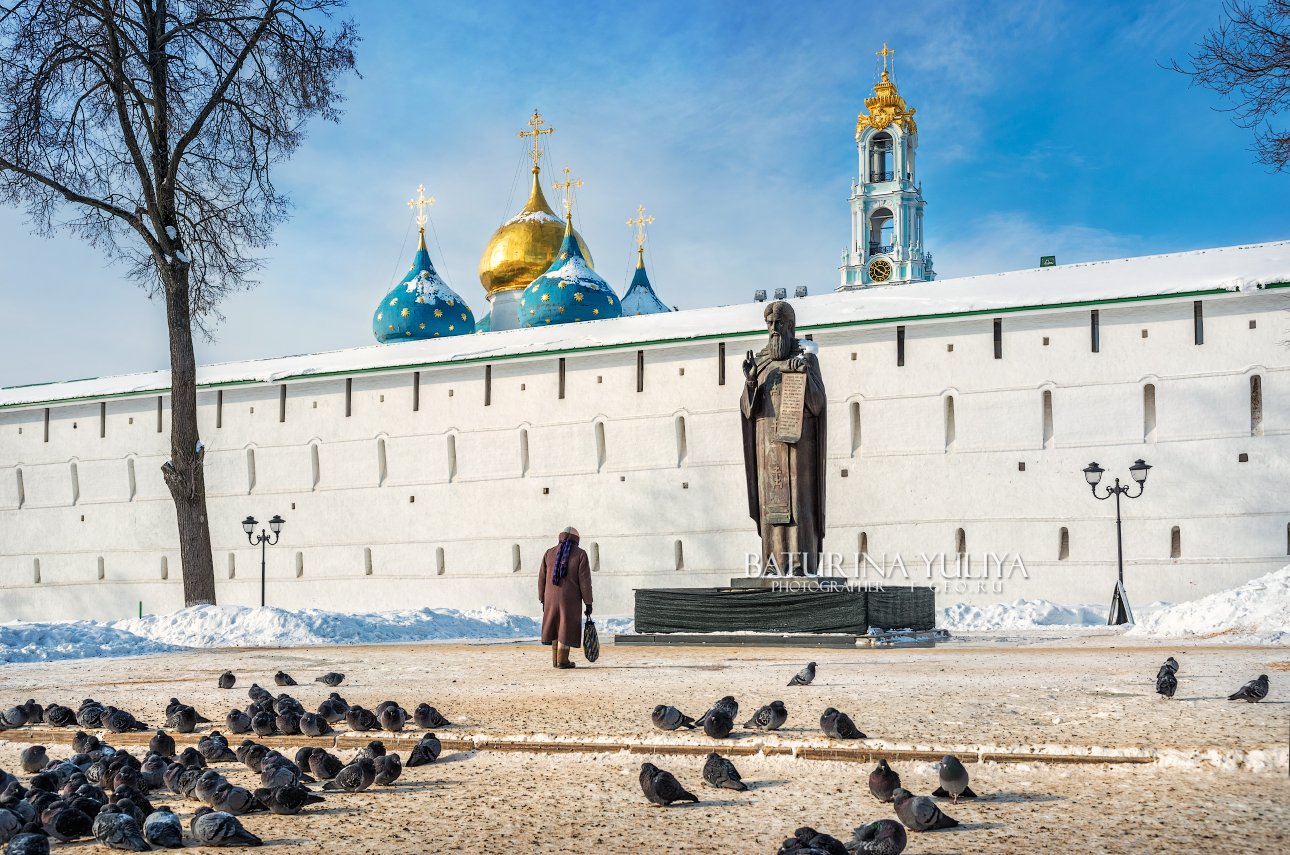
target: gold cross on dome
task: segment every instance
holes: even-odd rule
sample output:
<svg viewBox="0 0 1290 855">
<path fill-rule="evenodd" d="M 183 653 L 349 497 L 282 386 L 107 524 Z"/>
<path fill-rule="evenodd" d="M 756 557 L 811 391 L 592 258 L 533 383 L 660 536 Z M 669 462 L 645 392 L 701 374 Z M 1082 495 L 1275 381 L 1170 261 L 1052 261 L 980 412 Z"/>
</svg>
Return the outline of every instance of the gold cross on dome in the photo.
<svg viewBox="0 0 1290 855">
<path fill-rule="evenodd" d="M 538 169 L 542 151 L 540 144 L 540 136 L 544 135 L 552 135 L 555 131 L 554 127 L 542 129 L 545 122 L 536 108 L 528 123 L 531 130 L 518 132 L 519 138 L 532 137 L 532 148 L 530 153 L 534 169 Z"/>
<path fill-rule="evenodd" d="M 884 72 L 888 70 L 888 57 L 894 55 L 895 51 L 889 48 L 884 40 L 883 50 L 876 52 L 876 55 L 882 56 L 884 65 L 883 70 Z"/>
<path fill-rule="evenodd" d="M 417 215 L 416 220 L 419 227 L 423 230 L 428 221 L 428 216 L 426 213 L 426 209 L 433 205 L 436 201 L 433 196 L 426 197 L 424 185 L 419 185 L 417 189 L 418 197 L 408 201 L 408 207 L 417 209 Z"/>
<path fill-rule="evenodd" d="M 561 182 L 555 182 L 554 187 L 558 193 L 563 191 L 566 220 L 570 220 L 573 203 L 574 190 L 584 185 L 582 179 L 571 179 L 571 168 L 567 166 L 563 170 L 565 177 L 565 181 Z"/>
<path fill-rule="evenodd" d="M 627 220 L 626 225 L 636 227 L 636 240 L 638 244 L 638 252 L 643 251 L 646 235 L 646 225 L 651 224 L 655 221 L 655 217 L 651 215 L 647 216 L 644 213 L 645 209 L 643 205 L 639 205 L 637 211 L 637 217 Z"/>
</svg>

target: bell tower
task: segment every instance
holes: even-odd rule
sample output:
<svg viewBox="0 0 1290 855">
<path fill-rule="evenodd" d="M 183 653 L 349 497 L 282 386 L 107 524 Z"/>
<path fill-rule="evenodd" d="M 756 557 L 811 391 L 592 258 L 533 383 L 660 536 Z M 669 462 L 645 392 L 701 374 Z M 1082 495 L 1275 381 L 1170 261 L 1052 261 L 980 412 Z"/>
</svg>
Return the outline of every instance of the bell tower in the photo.
<svg viewBox="0 0 1290 855">
<path fill-rule="evenodd" d="M 840 291 L 908 282 L 929 281 L 935 278 L 931 254 L 925 250 L 923 239 L 923 212 L 925 204 L 916 174 L 917 128 L 914 108 L 908 107 L 891 78 L 895 63 L 888 63 L 894 52 L 885 45 L 878 53 L 884 66 L 872 97 L 865 99 L 866 112 L 859 114 L 855 132 L 859 161 L 859 175 L 851 190 L 851 242 L 842 256 Z"/>
</svg>

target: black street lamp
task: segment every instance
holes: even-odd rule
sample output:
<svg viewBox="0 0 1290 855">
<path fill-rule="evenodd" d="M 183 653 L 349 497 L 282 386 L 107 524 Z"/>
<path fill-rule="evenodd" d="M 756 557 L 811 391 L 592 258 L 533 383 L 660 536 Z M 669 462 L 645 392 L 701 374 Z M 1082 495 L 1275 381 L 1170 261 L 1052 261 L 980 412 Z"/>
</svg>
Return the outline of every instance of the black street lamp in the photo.
<svg viewBox="0 0 1290 855">
<path fill-rule="evenodd" d="M 1106 487 L 1106 495 L 1099 495 L 1097 488 L 1105 470 L 1094 462 L 1083 470 L 1086 480 L 1090 487 L 1095 498 L 1102 500 L 1108 499 L 1114 494 L 1116 501 L 1116 520 L 1118 579 L 1111 606 L 1111 611 L 1108 617 L 1108 625 L 1116 625 L 1133 622 L 1132 614 L 1124 588 L 1124 566 L 1122 542 L 1122 522 L 1120 504 L 1121 494 L 1130 499 L 1140 497 L 1144 491 L 1148 472 L 1151 466 L 1142 459 L 1138 459 L 1129 469 L 1132 479 L 1138 484 L 1138 491 L 1135 495 L 1128 492 L 1132 489 L 1129 485 L 1122 485 L 1119 478 L 1115 477 L 1114 486 Z"/>
<path fill-rule="evenodd" d="M 254 536 L 254 528 L 258 523 L 253 516 L 249 516 L 242 522 L 242 526 L 248 537 L 248 542 L 252 545 L 261 545 L 262 551 L 261 574 L 261 606 L 265 607 L 266 567 L 266 546 L 277 544 L 284 521 L 279 515 L 274 515 L 268 523 L 269 527 L 273 533 L 271 538 L 262 528 L 259 536 Z"/>
</svg>

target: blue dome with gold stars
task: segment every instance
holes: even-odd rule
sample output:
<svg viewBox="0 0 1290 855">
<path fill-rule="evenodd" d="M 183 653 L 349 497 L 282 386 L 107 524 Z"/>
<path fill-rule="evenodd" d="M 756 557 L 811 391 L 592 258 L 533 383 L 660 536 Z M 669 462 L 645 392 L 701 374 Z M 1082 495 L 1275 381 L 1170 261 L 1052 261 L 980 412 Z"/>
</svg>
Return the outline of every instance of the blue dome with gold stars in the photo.
<svg viewBox="0 0 1290 855">
<path fill-rule="evenodd" d="M 373 332 L 377 340 L 382 343 L 442 337 L 474 333 L 476 329 L 474 314 L 464 300 L 449 287 L 435 271 L 426 247 L 423 227 L 420 233 L 420 243 L 409 272 L 385 297 L 375 310 L 373 318 Z"/>
<path fill-rule="evenodd" d="M 610 285 L 590 268 L 582 253 L 569 220 L 563 241 L 558 254 L 547 271 L 526 287 L 521 294 L 519 310 L 521 326 L 528 327 L 621 317 L 622 310 L 616 295 Z"/>
</svg>

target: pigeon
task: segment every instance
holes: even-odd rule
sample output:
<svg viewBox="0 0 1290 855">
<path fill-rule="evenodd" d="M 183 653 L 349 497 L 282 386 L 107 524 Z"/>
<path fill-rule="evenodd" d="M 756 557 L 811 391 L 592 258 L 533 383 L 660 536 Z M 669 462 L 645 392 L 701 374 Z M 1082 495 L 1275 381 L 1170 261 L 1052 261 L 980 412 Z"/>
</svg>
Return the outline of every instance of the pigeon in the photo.
<svg viewBox="0 0 1290 855">
<path fill-rule="evenodd" d="M 275 685 L 281 687 L 298 685 L 297 681 L 293 679 L 290 675 L 282 671 L 278 671 L 274 677 Z"/>
<path fill-rule="evenodd" d="M 104 707 L 91 699 L 85 699 L 76 712 L 75 719 L 79 726 L 89 728 L 95 728 L 100 726 L 100 718 Z"/>
<path fill-rule="evenodd" d="M 841 712 L 829 706 L 824 712 L 820 720 L 820 726 L 825 735 L 839 739 L 866 739 L 866 735 L 858 729 L 847 714 Z"/>
<path fill-rule="evenodd" d="M 330 672 L 319 677 L 315 678 L 315 682 L 320 682 L 330 687 L 335 687 L 341 684 L 345 678 L 344 674 L 336 672 Z"/>
<path fill-rule="evenodd" d="M 872 795 L 881 802 L 891 802 L 893 791 L 902 785 L 899 774 L 892 770 L 885 759 L 880 758 L 875 769 L 871 771 L 868 781 L 869 788 Z"/>
<path fill-rule="evenodd" d="M 67 727 L 75 724 L 75 712 L 67 707 L 55 704 L 51 704 L 45 712 L 46 721 L 52 726 L 61 727 Z"/>
<path fill-rule="evenodd" d="M 143 827 L 143 835 L 146 841 L 155 847 L 168 848 L 183 848 L 184 844 L 182 823 L 169 807 L 163 807 L 158 808 L 146 817 Z"/>
<path fill-rule="evenodd" d="M 442 751 L 442 746 L 439 739 L 432 733 L 424 734 L 413 748 L 406 766 L 413 767 L 424 765 L 435 762 Z"/>
<path fill-rule="evenodd" d="M 23 819 L 19 817 L 16 813 L 4 808 L 0 808 L 0 841 L 7 840 L 20 832 L 23 826 Z"/>
<path fill-rule="evenodd" d="M 275 725 L 278 732 L 288 735 L 296 735 L 300 733 L 300 715 L 290 711 L 284 711 L 276 716 L 275 721 Z"/>
<path fill-rule="evenodd" d="M 908 829 L 916 831 L 928 831 L 959 826 L 959 822 L 941 811 L 931 798 L 924 796 L 916 796 L 904 788 L 897 788 L 893 794 L 893 799 L 896 815 Z"/>
<path fill-rule="evenodd" d="M 334 778 L 323 785 L 323 790 L 342 790 L 348 792 L 361 792 L 369 788 L 375 780 L 376 770 L 373 760 L 367 757 L 362 757 L 340 770 Z"/>
<path fill-rule="evenodd" d="M 732 722 L 737 718 L 739 705 L 733 696 L 726 695 L 714 704 L 712 708 L 697 720 L 696 723 L 699 727 L 704 725 L 709 715 L 718 710 L 725 712 Z"/>
<path fill-rule="evenodd" d="M 421 703 L 414 709 L 413 716 L 414 723 L 417 728 L 426 730 L 444 727 L 451 724 L 436 708 L 425 703 Z"/>
<path fill-rule="evenodd" d="M 101 723 L 114 733 L 122 733 L 146 729 L 132 714 L 127 711 L 112 707 L 106 707 L 101 717 Z"/>
<path fill-rule="evenodd" d="M 1158 673 L 1156 680 L 1156 693 L 1167 699 L 1172 699 L 1177 691 L 1178 683 L 1175 671 L 1166 667 L 1162 667 Z"/>
<path fill-rule="evenodd" d="M 330 696 L 319 704 L 318 714 L 323 716 L 331 725 L 344 720 L 349 705 L 334 691 Z M 422 724 L 420 719 L 417 719 L 417 727 L 430 727 L 434 725 Z M 427 708 L 433 712 L 433 708 Z"/>
<path fill-rule="evenodd" d="M 969 775 L 961 761 L 953 755 L 946 755 L 935 765 L 939 772 L 940 785 L 931 795 L 942 798 L 949 797 L 956 803 L 958 798 L 977 798 L 975 794 L 968 785 Z"/>
<path fill-rule="evenodd" d="M 198 743 L 198 751 L 210 762 L 233 762 L 237 759 L 235 754 L 230 749 L 226 738 L 218 731 L 211 731 L 210 733 L 201 737 Z"/>
<path fill-rule="evenodd" d="M 5 855 L 50 855 L 49 839 L 46 835 L 36 832 L 22 832 L 11 838 L 5 850 Z"/>
<path fill-rule="evenodd" d="M 218 688 L 227 690 L 234 688 L 236 681 L 236 677 L 231 671 L 224 671 L 219 677 L 217 682 Z"/>
<path fill-rule="evenodd" d="M 262 846 L 261 839 L 247 831 L 236 817 L 227 813 L 214 811 L 206 807 L 199 807 L 190 822 L 190 834 L 199 845 L 218 847 L 247 846 Z"/>
<path fill-rule="evenodd" d="M 197 798 L 208 805 L 214 805 L 217 792 L 221 786 L 229 784 L 226 779 L 221 773 L 213 769 L 206 769 L 198 778 L 194 788 L 194 792 Z"/>
<path fill-rule="evenodd" d="M 306 805 L 324 802 L 323 797 L 315 794 L 306 787 L 297 784 L 278 788 L 271 790 L 263 788 L 255 790 L 255 796 L 258 801 L 267 806 L 270 812 L 280 815 L 297 815 Z"/>
<path fill-rule="evenodd" d="M 377 728 L 379 724 L 375 715 L 370 711 L 357 704 L 349 707 L 345 715 L 346 724 L 350 730 L 361 732 L 369 731 Z"/>
<path fill-rule="evenodd" d="M 790 686 L 809 686 L 815 678 L 816 674 L 816 662 L 810 662 L 791 678 L 787 685 Z"/>
<path fill-rule="evenodd" d="M 391 753 L 378 758 L 374 762 L 376 772 L 374 783 L 383 786 L 389 786 L 401 776 L 403 768 L 399 754 Z"/>
<path fill-rule="evenodd" d="M 317 750 L 309 757 L 309 767 L 311 775 L 318 780 L 329 780 L 335 777 L 346 765 L 336 756 L 322 750 Z M 415 757 L 416 749 L 412 752 Z M 413 765 L 410 761 L 409 765 Z"/>
<path fill-rule="evenodd" d="M 225 781 L 216 791 L 212 800 L 211 806 L 218 810 L 235 815 L 264 811 L 266 807 L 257 800 L 252 792 L 244 787 L 232 785 Z"/>
<path fill-rule="evenodd" d="M 849 855 L 843 843 L 832 836 L 805 825 L 795 831 L 794 836 L 785 840 L 778 851 L 780 855 Z"/>
<path fill-rule="evenodd" d="M 181 766 L 203 769 L 207 766 L 206 758 L 194 746 L 188 746 L 177 756 L 176 760 Z"/>
<path fill-rule="evenodd" d="M 195 708 L 185 705 L 180 705 L 173 710 L 166 722 L 166 726 L 180 733 L 193 733 L 196 729 L 198 717 Z"/>
<path fill-rule="evenodd" d="M 266 756 L 262 765 L 261 778 L 262 786 L 272 789 L 283 786 L 299 783 L 302 772 L 295 764 L 277 752 L 272 752 Z"/>
<path fill-rule="evenodd" d="M 391 732 L 396 732 L 401 731 L 408 717 L 406 711 L 396 705 L 388 706 L 381 710 L 378 716 L 378 720 L 382 729 Z"/>
<path fill-rule="evenodd" d="M 237 759 L 258 775 L 262 770 L 262 762 L 269 752 L 267 747 L 246 738 L 235 752 Z"/>
<path fill-rule="evenodd" d="M 101 744 L 100 740 L 95 736 L 79 730 L 74 736 L 71 743 L 73 750 L 77 753 L 85 753 L 87 754 L 100 748 Z"/>
<path fill-rule="evenodd" d="M 78 808 L 72 807 L 55 807 L 52 814 L 43 814 L 43 830 L 50 836 L 61 842 L 66 842 L 90 836 L 93 822 L 90 816 Z"/>
<path fill-rule="evenodd" d="M 678 709 L 672 706 L 659 704 L 655 707 L 651 715 L 653 725 L 660 730 L 667 731 L 674 731 L 681 727 L 692 729 L 696 727 L 695 719 L 685 715 Z"/>
<path fill-rule="evenodd" d="M 382 741 L 378 740 L 374 740 L 369 742 L 367 746 L 359 748 L 354 757 L 355 761 L 361 758 L 366 757 L 373 760 L 386 754 L 386 749 Z"/>
<path fill-rule="evenodd" d="M 788 714 L 784 702 L 779 700 L 775 700 L 757 710 L 749 721 L 744 724 L 745 728 L 769 731 L 778 730 L 786 722 Z"/>
<path fill-rule="evenodd" d="M 46 753 L 46 747 L 42 745 L 32 745 L 22 750 L 20 757 L 20 764 L 24 772 L 31 774 L 40 773 L 49 763 L 49 759 Z"/>
<path fill-rule="evenodd" d="M 275 717 L 272 713 L 264 712 L 259 712 L 251 718 L 251 729 L 256 735 L 263 736 L 273 735 L 276 731 L 276 722 Z"/>
<path fill-rule="evenodd" d="M 225 723 L 228 730 L 233 733 L 237 734 L 241 734 L 249 732 L 252 726 L 252 721 L 250 716 L 241 710 L 237 709 L 231 709 L 226 716 Z"/>
<path fill-rule="evenodd" d="M 715 752 L 711 752 L 708 756 L 704 766 L 702 774 L 705 782 L 713 787 L 730 789 L 738 791 L 745 791 L 749 788 L 742 782 L 741 777 L 733 763 Z"/>
<path fill-rule="evenodd" d="M 22 727 L 28 723 L 28 717 L 26 709 L 21 706 L 14 706 L 0 713 L 0 723 L 9 728 L 18 728 Z"/>
<path fill-rule="evenodd" d="M 26 703 L 23 705 L 27 713 L 29 724 L 39 724 L 44 723 L 44 707 L 38 703 L 33 699 L 28 699 Z"/>
<path fill-rule="evenodd" d="M 149 789 L 160 789 L 163 785 L 163 776 L 170 763 L 168 759 L 156 753 L 149 753 L 140 769 L 140 776 Z"/>
<path fill-rule="evenodd" d="M 150 739 L 149 746 L 150 751 L 163 757 L 174 757 L 177 747 L 174 739 L 162 729 L 158 729 Z"/>
<path fill-rule="evenodd" d="M 642 764 L 640 775 L 640 785 L 645 796 L 652 803 L 659 806 L 668 806 L 677 801 L 688 801 L 695 804 L 699 801 L 698 797 L 684 789 L 672 774 L 647 762 Z"/>
<path fill-rule="evenodd" d="M 733 728 L 733 722 L 726 710 L 714 709 L 705 714 L 703 728 L 706 735 L 713 738 L 725 738 L 729 736 Z"/>
<path fill-rule="evenodd" d="M 889 819 L 881 819 L 856 829 L 847 849 L 858 855 L 869 853 L 873 855 L 899 855 L 907 845 L 907 833 L 902 823 Z"/>
<path fill-rule="evenodd" d="M 132 814 L 122 812 L 115 805 L 105 805 L 92 823 L 92 833 L 97 840 L 109 848 L 130 851 L 150 851 L 150 847 L 144 839 L 137 822 Z"/>
<path fill-rule="evenodd" d="M 299 718 L 299 730 L 303 735 L 311 737 L 317 737 L 333 733 L 333 729 L 324 716 L 314 713 L 306 713 Z"/>
<path fill-rule="evenodd" d="M 272 694 L 262 687 L 259 687 L 257 683 L 253 683 L 247 692 L 249 699 L 253 702 L 259 702 L 268 700 L 272 700 Z"/>
<path fill-rule="evenodd" d="M 1248 682 L 1236 692 L 1229 696 L 1227 700 L 1243 700 L 1253 703 L 1263 700 L 1269 692 L 1269 680 L 1267 675 L 1263 674 L 1256 679 Z"/>
</svg>

